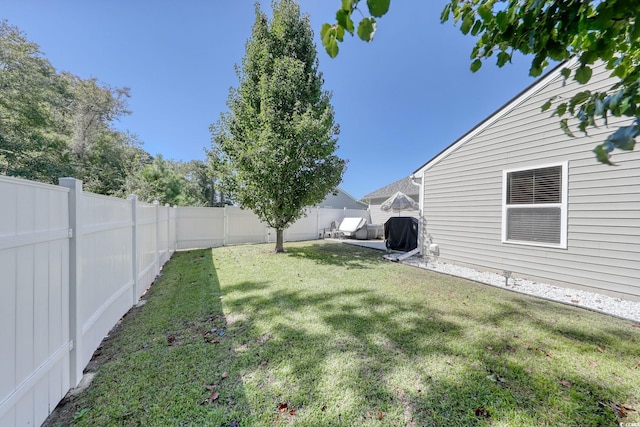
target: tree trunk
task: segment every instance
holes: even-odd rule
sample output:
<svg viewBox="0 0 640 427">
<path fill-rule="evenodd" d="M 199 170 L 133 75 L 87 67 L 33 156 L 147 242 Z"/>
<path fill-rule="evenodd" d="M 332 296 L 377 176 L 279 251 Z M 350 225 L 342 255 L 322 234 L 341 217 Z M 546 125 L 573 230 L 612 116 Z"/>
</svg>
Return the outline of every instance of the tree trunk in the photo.
<svg viewBox="0 0 640 427">
<path fill-rule="evenodd" d="M 276 236 L 277 234 L 275 251 L 277 253 L 281 253 L 285 252 L 283 244 L 283 232 L 284 230 L 280 228 L 276 230 Z"/>
</svg>

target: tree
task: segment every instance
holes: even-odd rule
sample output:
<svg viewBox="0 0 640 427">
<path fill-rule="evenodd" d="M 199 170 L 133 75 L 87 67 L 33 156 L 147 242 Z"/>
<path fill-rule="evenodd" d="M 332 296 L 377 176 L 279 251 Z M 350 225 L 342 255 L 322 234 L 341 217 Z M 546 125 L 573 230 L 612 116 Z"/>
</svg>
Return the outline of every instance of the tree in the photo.
<svg viewBox="0 0 640 427">
<path fill-rule="evenodd" d="M 564 61 L 576 56 L 578 65 L 575 71 L 565 67 L 562 72 L 565 79 L 572 78 L 580 84 L 586 84 L 591 78 L 593 65 L 601 61 L 618 81 L 607 90 L 595 92 L 585 90 L 578 93 L 569 100 L 550 100 L 541 107 L 544 112 L 555 103 L 554 113 L 561 117 L 560 125 L 567 135 L 573 136 L 568 123 L 569 117 L 577 119 L 577 129 L 586 134 L 588 128 L 601 122 L 606 125 L 609 116 L 634 118 L 633 124 L 619 128 L 593 150 L 599 162 L 611 164 L 610 156 L 614 149 L 631 150 L 635 148 L 635 138 L 640 135 L 640 32 L 640 2 L 624 0 L 451 0 L 442 11 L 441 22 L 453 20 L 464 34 L 470 34 L 477 37 L 477 42 L 471 54 L 471 71 L 476 72 L 486 60 L 494 56 L 499 67 L 509 63 L 516 52 L 533 56 L 530 69 L 530 76 L 539 76 L 550 61 Z M 333 25 L 324 24 L 321 33 L 323 45 L 330 57 L 338 55 L 338 43 L 343 41 L 345 31 L 353 35 L 355 26 L 351 16 L 358 10 L 360 0 L 342 0 Z M 367 0 L 369 15 L 360 20 L 357 33 L 362 40 L 371 41 L 376 29 L 376 19 L 388 12 L 390 0 Z"/>
<path fill-rule="evenodd" d="M 112 88 L 94 79 L 84 80 L 65 72 L 58 73 L 40 51 L 36 43 L 29 42 L 21 31 L 2 20 L 0 24 L 0 173 L 55 184 L 60 176 L 74 176 L 84 181 L 84 188 L 93 192 L 110 195 L 124 195 L 128 176 L 142 167 L 150 156 L 141 148 L 134 135 L 113 129 L 112 122 L 128 112 L 126 106 L 127 88 Z"/>
<path fill-rule="evenodd" d="M 71 96 L 65 81 L 58 75 L 47 59 L 43 57 L 37 45 L 28 41 L 22 32 L 5 21 L 0 21 L 0 173 L 36 180 L 53 183 L 56 177 L 70 175 L 72 170 L 69 156 L 66 149 L 68 140 L 62 112 L 70 102 Z"/>
<path fill-rule="evenodd" d="M 143 167 L 151 161 L 151 155 L 141 148 L 136 136 L 125 132 L 110 130 L 104 130 L 92 142 L 91 148 L 84 155 L 80 164 L 76 159 L 74 176 L 83 181 L 83 188 L 90 192 L 118 197 L 127 197 L 130 193 L 126 191 L 127 183 L 138 174 Z"/>
<path fill-rule="evenodd" d="M 73 97 L 71 103 L 68 108 L 71 132 L 71 138 L 69 144 L 70 150 L 78 164 L 82 167 L 97 141 L 106 134 L 111 133 L 111 123 L 122 116 L 130 114 L 126 101 L 129 96 L 129 88 L 113 88 L 93 78 L 85 80 L 68 73 L 62 73 L 63 78 L 67 81 L 69 89 Z"/>
<path fill-rule="evenodd" d="M 224 197 L 219 193 L 218 184 L 215 175 L 215 171 L 210 162 L 205 162 L 201 160 L 192 160 L 187 162 L 177 161 L 173 161 L 169 162 L 170 168 L 180 176 L 182 180 L 182 189 L 183 199 L 190 202 L 189 206 L 206 206 L 211 207 L 224 205 L 223 200 L 218 200 L 217 196 Z"/>
<path fill-rule="evenodd" d="M 130 183 L 129 192 L 137 195 L 140 200 L 148 202 L 158 201 L 162 204 L 178 205 L 189 204 L 187 203 L 182 203 L 182 183 L 181 178 L 170 166 L 169 162 L 164 160 L 163 155 L 157 155 L 152 162 L 144 166 L 133 178 L 133 182 Z"/>
<path fill-rule="evenodd" d="M 223 178 L 225 186 L 240 205 L 251 210 L 264 222 L 277 231 L 276 252 L 283 252 L 283 231 L 296 220 L 303 216 L 305 207 L 319 202 L 340 183 L 346 162 L 336 156 L 338 127 L 334 122 L 334 114 L 329 93 L 322 90 L 323 79 L 319 69 L 316 50 L 308 17 L 301 16 L 299 6 L 292 0 L 273 2 L 273 16 L 271 23 L 256 3 L 256 17 L 241 66 L 236 68 L 240 86 L 231 90 L 227 103 L 230 111 L 221 115 L 220 120 L 212 128 L 212 160 L 226 166 L 227 172 Z"/>
</svg>

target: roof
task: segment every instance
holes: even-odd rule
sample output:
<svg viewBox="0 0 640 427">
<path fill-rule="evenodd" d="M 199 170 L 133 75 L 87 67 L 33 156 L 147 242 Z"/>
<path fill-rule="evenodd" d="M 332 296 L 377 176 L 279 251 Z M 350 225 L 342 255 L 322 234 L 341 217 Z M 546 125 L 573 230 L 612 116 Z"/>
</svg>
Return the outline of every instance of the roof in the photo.
<svg viewBox="0 0 640 427">
<path fill-rule="evenodd" d="M 345 208 L 352 209 L 366 209 L 367 205 L 364 203 L 356 199 L 340 187 L 337 187 L 335 192 L 329 192 L 323 201 L 315 205 L 319 207 Z M 337 202 L 339 206 L 335 205 Z M 340 200 L 342 194 L 342 200 Z"/>
<path fill-rule="evenodd" d="M 419 194 L 419 187 L 413 184 L 410 176 L 401 179 L 366 195 L 361 198 L 367 200 L 381 198 L 387 198 L 393 195 L 399 191 L 405 194 L 410 196 Z"/>
<path fill-rule="evenodd" d="M 577 62 L 577 58 L 575 57 L 559 64 L 542 77 L 530 85 L 506 103 L 493 113 L 431 159 L 416 170 L 413 174 L 420 175 L 456 150 L 462 145 L 502 117 L 511 111 L 531 96 L 539 91 L 560 75 L 562 69 L 573 65 Z"/>
</svg>

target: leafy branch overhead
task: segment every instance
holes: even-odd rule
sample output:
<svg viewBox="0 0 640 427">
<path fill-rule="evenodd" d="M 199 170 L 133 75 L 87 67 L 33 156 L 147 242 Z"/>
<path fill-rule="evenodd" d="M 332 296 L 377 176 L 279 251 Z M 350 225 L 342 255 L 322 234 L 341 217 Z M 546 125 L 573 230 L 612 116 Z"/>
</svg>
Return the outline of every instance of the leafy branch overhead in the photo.
<svg viewBox="0 0 640 427">
<path fill-rule="evenodd" d="M 338 42 L 342 42 L 346 31 L 352 36 L 357 32 L 358 37 L 365 42 L 372 42 L 376 31 L 377 25 L 375 18 L 379 18 L 386 14 L 390 6 L 390 0 L 367 0 L 367 6 L 370 16 L 364 16 L 358 7 L 360 0 L 342 0 L 342 6 L 336 13 L 336 23 L 332 25 L 327 23 L 322 26 L 321 33 L 322 42 L 327 52 L 332 58 L 336 57 L 339 51 Z M 355 12 L 359 12 L 362 17 L 358 24 L 357 29 L 353 20 L 353 16 Z"/>
<path fill-rule="evenodd" d="M 568 119 L 576 119 L 576 129 L 586 134 L 588 128 L 607 123 L 610 117 L 629 117 L 634 122 L 613 133 L 593 150 L 600 162 L 611 164 L 610 155 L 616 149 L 629 151 L 635 148 L 635 139 L 640 133 L 638 106 L 640 91 L 640 23 L 636 22 L 640 12 L 640 3 L 626 0 L 579 1 L 535 0 L 451 0 L 443 9 L 440 19 L 443 23 L 451 19 L 460 29 L 463 34 L 470 34 L 478 39 L 470 55 L 472 72 L 478 71 L 487 59 L 494 57 L 499 68 L 510 62 L 516 52 L 532 56 L 530 76 L 539 77 L 551 61 L 567 61 L 575 57 L 575 70 L 567 67 L 561 71 L 565 79 L 572 79 L 583 85 L 591 80 L 594 67 L 601 63 L 619 81 L 604 91 L 582 91 L 567 101 L 553 99 L 543 105 L 543 112 L 554 106 L 554 114 L 561 118 L 560 125 L 567 135 L 572 136 Z M 354 26 L 352 16 L 358 9 L 359 1 L 343 0 L 333 25 L 325 24 L 322 28 L 322 42 L 329 55 L 334 58 L 338 52 L 337 42 L 343 41 L 344 31 L 353 34 Z M 371 16 L 362 18 L 358 27 L 371 24 L 372 32 L 357 33 L 362 40 L 371 41 L 376 29 L 376 20 L 389 10 L 389 1 L 367 0 L 367 6 Z"/>
</svg>

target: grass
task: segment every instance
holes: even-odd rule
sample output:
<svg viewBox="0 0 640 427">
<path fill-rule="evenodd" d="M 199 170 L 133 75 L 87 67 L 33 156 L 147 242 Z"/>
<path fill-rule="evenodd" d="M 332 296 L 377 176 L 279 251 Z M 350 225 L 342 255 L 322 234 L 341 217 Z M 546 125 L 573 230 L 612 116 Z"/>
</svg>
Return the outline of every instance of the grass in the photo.
<svg viewBox="0 0 640 427">
<path fill-rule="evenodd" d="M 97 376 L 88 390 L 68 403 L 69 422 L 79 425 L 162 426 L 166 425 L 263 426 L 613 426 L 623 422 L 640 422 L 640 418 L 631 408 L 640 409 L 640 328 L 631 322 L 381 260 L 379 252 L 337 243 L 307 242 L 287 245 L 287 254 L 273 254 L 271 245 L 238 246 L 177 253 L 165 267 L 162 276 L 149 292 L 147 304 L 126 317 L 96 354 Z"/>
</svg>

